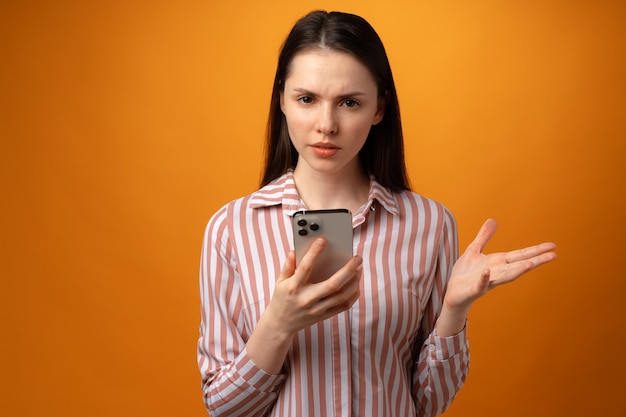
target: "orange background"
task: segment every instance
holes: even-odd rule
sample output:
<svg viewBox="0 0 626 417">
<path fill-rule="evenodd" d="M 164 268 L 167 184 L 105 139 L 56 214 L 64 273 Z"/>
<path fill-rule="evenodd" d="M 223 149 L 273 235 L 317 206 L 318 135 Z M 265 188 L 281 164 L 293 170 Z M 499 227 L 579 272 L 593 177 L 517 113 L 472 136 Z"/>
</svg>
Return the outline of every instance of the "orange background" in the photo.
<svg viewBox="0 0 626 417">
<path fill-rule="evenodd" d="M 403 114 L 409 170 L 415 190 L 445 203 L 457 216 L 462 247 L 469 242 L 486 216 L 497 218 L 501 228 L 487 249 L 500 251 L 551 239 L 558 243 L 559 260 L 477 302 L 470 316 L 472 372 L 447 416 L 624 416 L 626 291 L 624 267 L 626 197 L 626 4 L 622 1 L 273 1 L 105 1 L 77 2 L 4 1 L 0 7 L 1 60 L 0 73 L 1 289 L 0 415 L 13 416 L 204 416 L 195 353 L 199 314 L 197 275 L 202 230 L 210 215 L 225 202 L 254 190 L 258 182 L 269 95 L 279 45 L 296 18 L 315 8 L 350 11 L 365 16 L 383 37 L 394 70 Z"/>
</svg>

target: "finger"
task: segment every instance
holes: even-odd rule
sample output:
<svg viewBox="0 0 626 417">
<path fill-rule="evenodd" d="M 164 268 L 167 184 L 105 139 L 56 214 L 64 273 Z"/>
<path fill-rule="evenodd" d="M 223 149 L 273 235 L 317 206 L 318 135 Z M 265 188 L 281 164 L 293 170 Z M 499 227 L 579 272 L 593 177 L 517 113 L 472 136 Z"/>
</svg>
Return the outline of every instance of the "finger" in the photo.
<svg viewBox="0 0 626 417">
<path fill-rule="evenodd" d="M 339 308 L 342 311 L 350 307 L 358 297 L 359 291 L 359 284 L 362 273 L 362 258 L 357 255 L 350 259 L 345 265 L 329 278 L 318 283 L 312 284 L 313 294 L 316 299 L 314 311 L 314 314 L 323 314 L 329 310 L 335 310 Z M 347 306 L 342 309 L 337 304 L 343 304 Z"/>
<path fill-rule="evenodd" d="M 528 247 L 522 249 L 516 250 L 506 253 L 505 260 L 507 263 L 511 263 L 534 258 L 540 255 L 547 253 L 556 249 L 556 244 L 549 242 L 537 245 Z"/>
<path fill-rule="evenodd" d="M 532 268 L 531 266 L 530 269 L 534 269 L 546 263 L 556 260 L 557 256 L 556 253 L 552 252 L 547 252 L 534 257 L 522 262 L 526 262 L 532 264 Z"/>
<path fill-rule="evenodd" d="M 317 238 L 311 245 L 301 260 L 299 265 L 297 265 L 293 277 L 295 280 L 297 285 L 303 284 L 309 281 L 310 275 L 317 259 L 326 246 L 326 241 L 322 238 Z"/>
<path fill-rule="evenodd" d="M 360 279 L 362 272 L 362 268 L 358 268 L 352 272 L 348 279 L 340 289 L 329 293 L 329 295 L 319 300 L 315 307 L 315 311 L 319 314 L 327 313 L 331 312 L 331 315 L 337 314 L 338 312 L 343 311 L 351 307 L 358 298 L 360 294 Z M 327 285 L 327 288 L 332 288 L 332 285 Z"/>
<path fill-rule="evenodd" d="M 314 284 L 313 285 L 316 289 L 316 293 L 319 297 L 318 300 L 323 300 L 343 290 L 345 286 L 352 284 L 356 281 L 358 283 L 362 273 L 362 256 L 357 255 L 352 258 L 341 268 L 327 279 Z"/>
<path fill-rule="evenodd" d="M 491 282 L 492 286 L 496 286 L 516 280 L 522 275 L 544 264 L 552 261 L 556 259 L 556 254 L 552 252 L 548 252 L 532 258 L 508 264 L 501 270 L 496 279 Z"/>
<path fill-rule="evenodd" d="M 467 250 L 472 251 L 478 253 L 482 253 L 487 244 L 490 239 L 494 234 L 497 228 L 497 222 L 493 219 L 487 219 L 481 227 L 474 240 L 468 245 Z"/>
<path fill-rule="evenodd" d="M 291 250 L 288 254 L 286 259 L 282 266 L 280 274 L 278 280 L 280 282 L 291 277 L 295 271 L 295 251 Z"/>
<path fill-rule="evenodd" d="M 359 298 L 360 294 L 357 286 L 355 291 L 349 295 L 351 296 L 345 298 L 345 300 L 337 303 L 329 304 L 325 310 L 323 315 L 324 319 L 328 318 L 347 310 L 355 304 Z"/>
<path fill-rule="evenodd" d="M 362 267 L 361 267 L 363 260 L 361 256 L 357 255 L 352 258 L 340 269 L 334 274 L 326 280 L 317 284 L 323 286 L 326 294 L 331 294 L 339 291 L 355 277 L 360 278 Z M 358 275 L 354 274 L 358 273 Z"/>
<path fill-rule="evenodd" d="M 530 271 L 535 268 L 535 264 L 530 261 L 526 260 L 506 265 L 506 267 L 500 270 L 497 274 L 493 274 L 489 285 L 493 288 L 493 287 L 514 281 L 524 274 Z"/>
</svg>

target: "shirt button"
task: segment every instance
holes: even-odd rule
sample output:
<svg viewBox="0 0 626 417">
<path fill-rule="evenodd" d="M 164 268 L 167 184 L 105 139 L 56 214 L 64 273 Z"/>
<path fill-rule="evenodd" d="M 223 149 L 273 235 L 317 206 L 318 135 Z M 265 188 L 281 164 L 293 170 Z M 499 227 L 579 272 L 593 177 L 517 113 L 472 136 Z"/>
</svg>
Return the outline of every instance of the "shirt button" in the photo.
<svg viewBox="0 0 626 417">
<path fill-rule="evenodd" d="M 434 344 L 430 344 L 428 347 L 430 352 L 434 352 L 436 350 L 436 346 Z"/>
</svg>

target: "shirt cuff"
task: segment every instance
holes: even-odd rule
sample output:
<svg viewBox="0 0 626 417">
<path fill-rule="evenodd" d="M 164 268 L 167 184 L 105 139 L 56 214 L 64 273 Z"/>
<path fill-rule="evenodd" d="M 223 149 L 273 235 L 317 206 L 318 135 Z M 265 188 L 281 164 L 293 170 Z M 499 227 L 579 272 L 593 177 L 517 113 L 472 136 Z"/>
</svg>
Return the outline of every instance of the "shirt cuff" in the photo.
<svg viewBox="0 0 626 417">
<path fill-rule="evenodd" d="M 440 361 L 448 360 L 453 357 L 467 351 L 468 347 L 467 330 L 467 322 L 462 330 L 453 336 L 443 337 L 438 336 L 435 329 L 429 336 L 427 342 L 428 355 L 430 359 Z"/>
<path fill-rule="evenodd" d="M 228 378 L 231 384 L 239 389 L 249 393 L 255 392 L 272 393 L 279 391 L 287 375 L 282 374 L 271 374 L 266 372 L 260 368 L 248 357 L 247 350 L 244 348 L 233 362 L 233 367 Z"/>
</svg>

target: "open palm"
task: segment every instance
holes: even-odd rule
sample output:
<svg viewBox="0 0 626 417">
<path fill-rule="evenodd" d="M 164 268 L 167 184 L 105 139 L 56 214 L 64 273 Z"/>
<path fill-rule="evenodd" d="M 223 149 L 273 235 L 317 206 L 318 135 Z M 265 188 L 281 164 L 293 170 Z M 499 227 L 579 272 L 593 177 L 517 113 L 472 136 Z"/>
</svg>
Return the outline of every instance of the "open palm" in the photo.
<svg viewBox="0 0 626 417">
<path fill-rule="evenodd" d="M 525 273 L 543 264 L 555 260 L 557 255 L 553 251 L 557 246 L 553 243 L 545 243 L 507 252 L 488 254 L 483 253 L 485 246 L 496 231 L 497 225 L 494 219 L 488 219 L 482 226 L 477 235 L 454 265 L 446 294 L 446 302 L 449 306 L 459 308 L 467 308 L 476 300 L 487 293 L 492 288 L 515 280 Z"/>
</svg>

